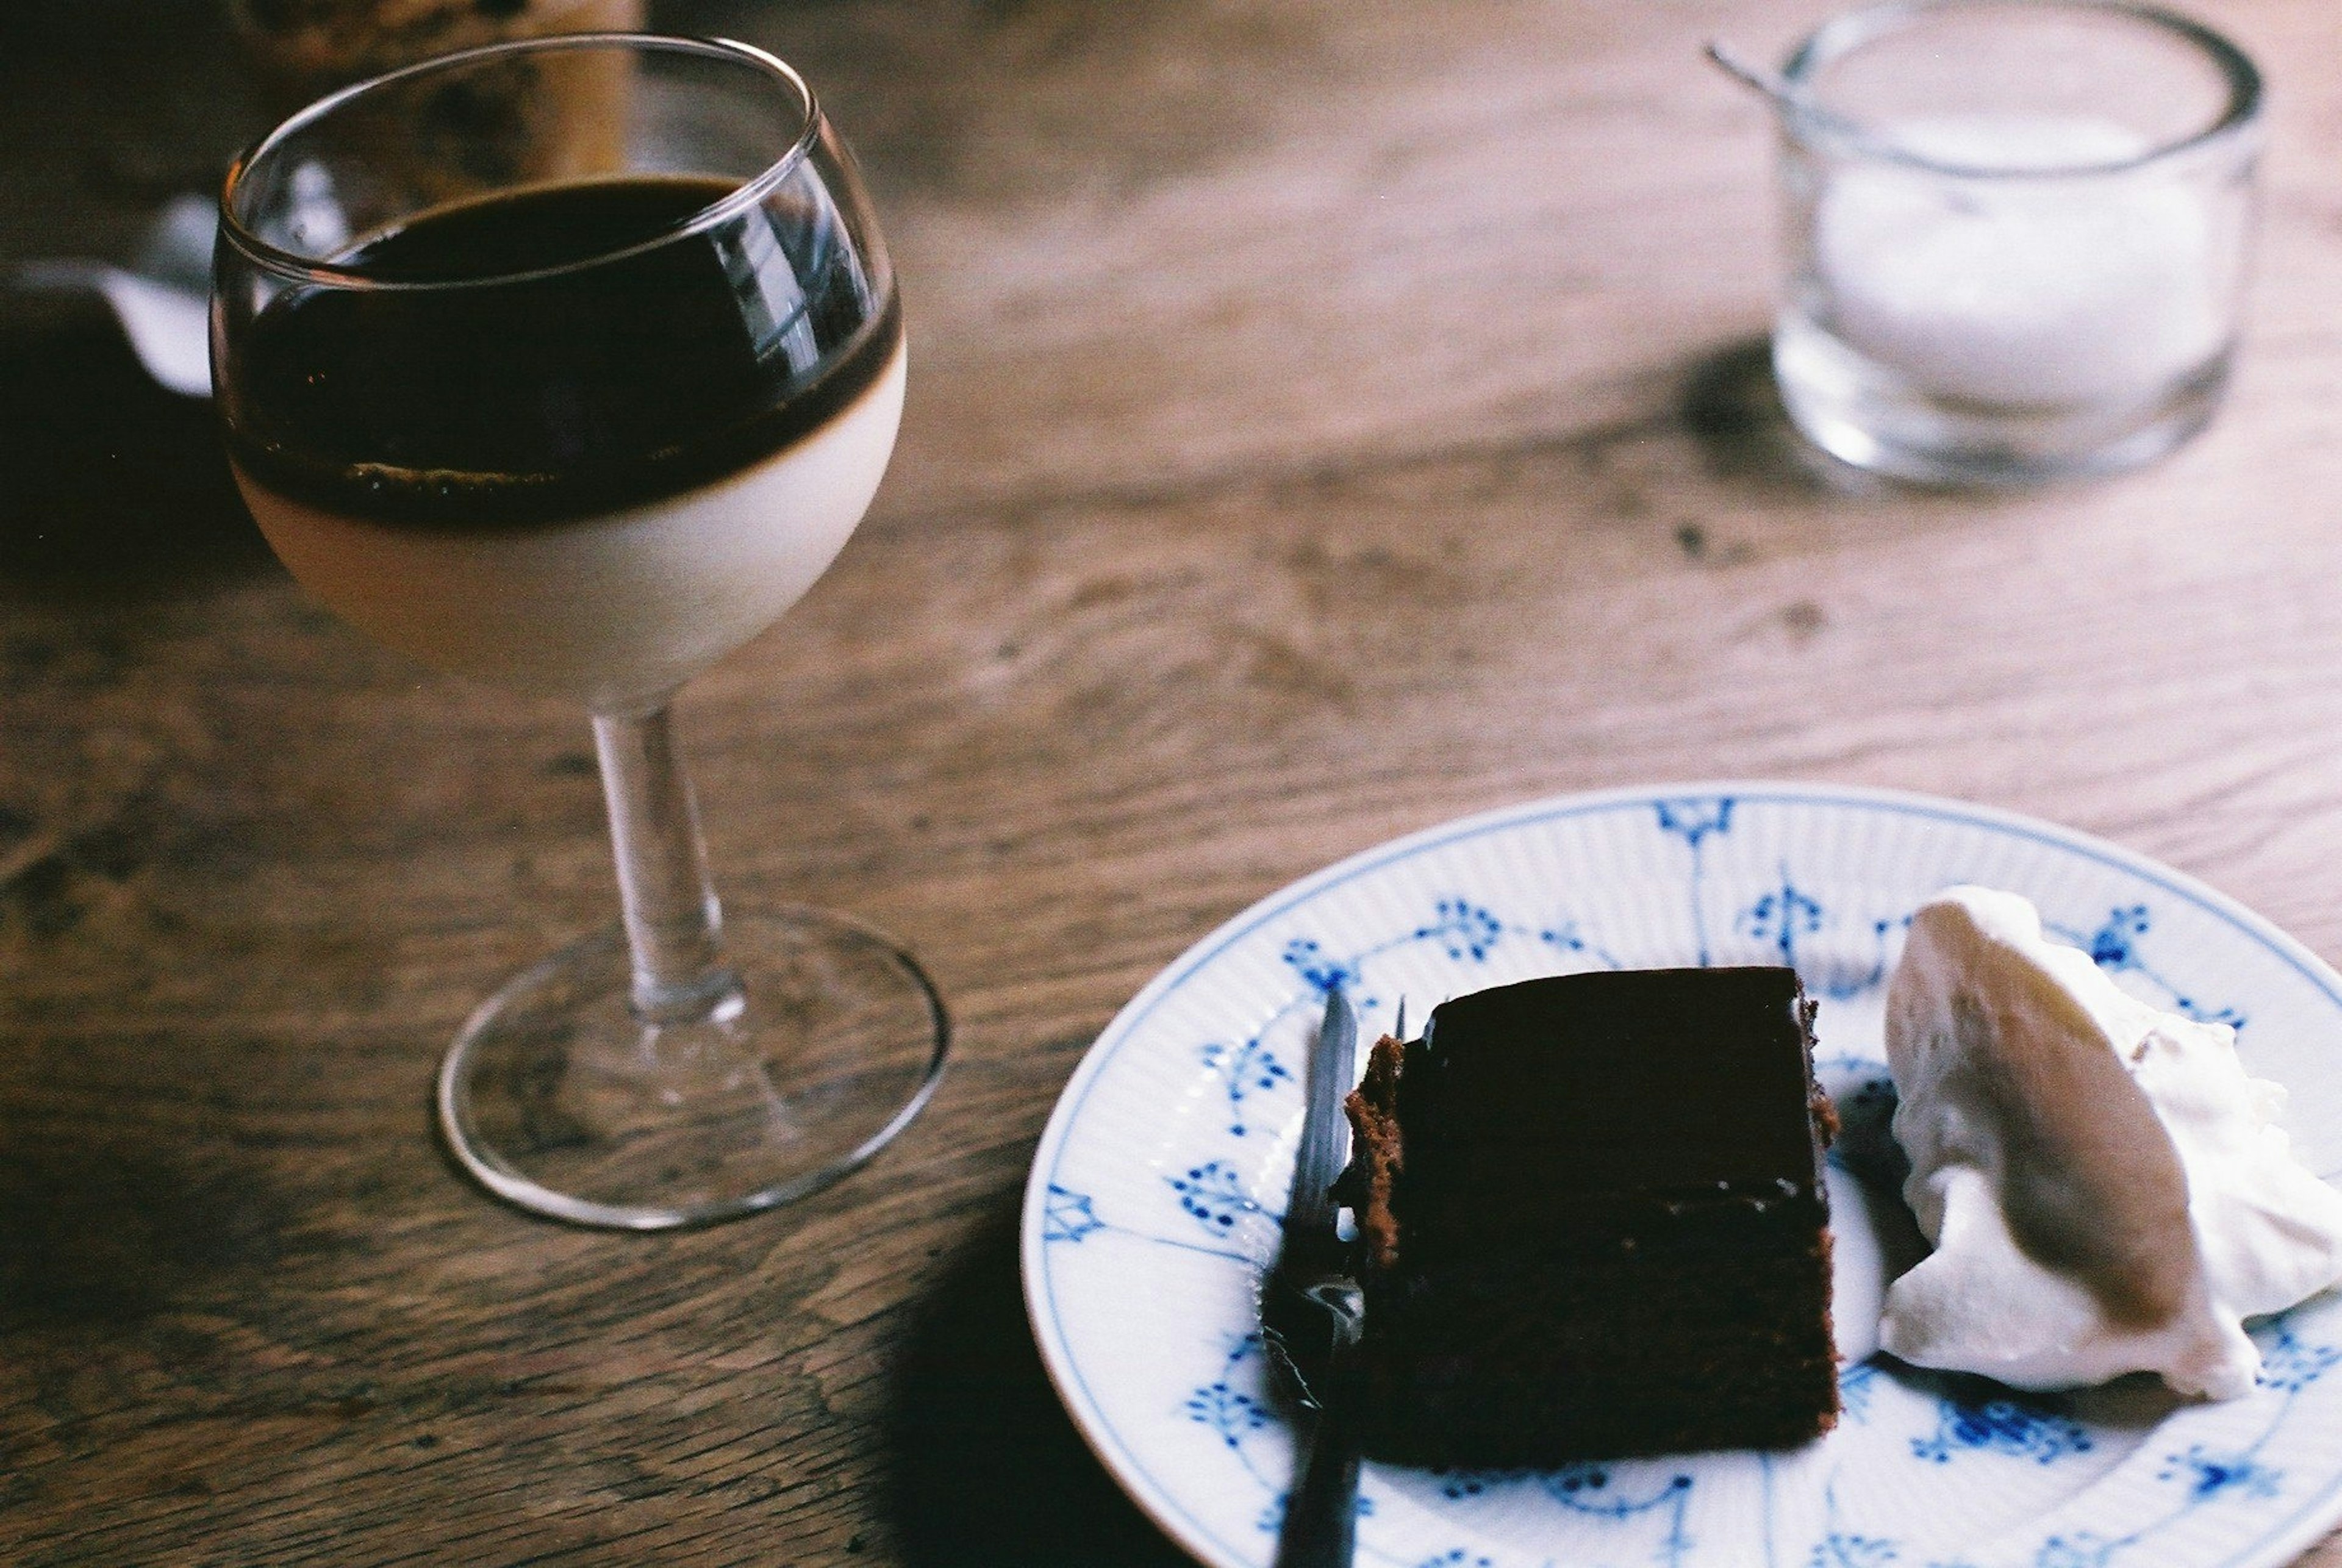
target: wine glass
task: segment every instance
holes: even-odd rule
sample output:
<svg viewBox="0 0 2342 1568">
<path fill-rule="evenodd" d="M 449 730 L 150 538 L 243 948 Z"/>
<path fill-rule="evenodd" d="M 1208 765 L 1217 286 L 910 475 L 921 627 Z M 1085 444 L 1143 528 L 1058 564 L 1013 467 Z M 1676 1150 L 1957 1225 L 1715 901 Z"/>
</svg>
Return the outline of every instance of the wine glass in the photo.
<svg viewBox="0 0 2342 1568">
<path fill-rule="evenodd" d="M 911 956 L 852 918 L 793 905 L 719 910 L 668 706 L 680 684 L 763 629 L 803 594 L 840 550 L 881 482 L 900 419 L 906 358 L 893 271 L 851 161 L 800 76 L 766 52 L 737 44 L 601 33 L 498 45 L 423 63 L 327 96 L 286 121 L 235 165 L 225 186 L 212 322 L 215 377 L 231 463 L 255 519 L 298 581 L 381 641 L 448 671 L 577 700 L 592 714 L 625 918 L 509 979 L 465 1023 L 438 1076 L 437 1117 L 453 1153 L 483 1184 L 520 1206 L 589 1225 L 650 1230 L 746 1214 L 811 1191 L 865 1160 L 904 1127 L 933 1091 L 948 1044 L 943 1003 Z"/>
</svg>

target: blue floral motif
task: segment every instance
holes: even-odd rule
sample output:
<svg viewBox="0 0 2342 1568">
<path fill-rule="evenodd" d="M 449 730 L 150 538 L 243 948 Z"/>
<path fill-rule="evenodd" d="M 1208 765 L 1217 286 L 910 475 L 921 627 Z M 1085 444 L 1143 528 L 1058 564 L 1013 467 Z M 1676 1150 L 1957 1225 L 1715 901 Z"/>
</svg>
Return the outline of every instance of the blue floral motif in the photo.
<svg viewBox="0 0 2342 1568">
<path fill-rule="evenodd" d="M 2191 1493 L 2199 1500 L 2229 1491 L 2244 1496 L 2265 1499 L 2277 1495 L 2282 1483 L 2282 1473 L 2257 1462 L 2249 1453 L 2214 1453 L 2199 1443 L 2191 1445 L 2185 1453 L 2167 1456 L 2158 1480 L 2189 1479 Z"/>
<path fill-rule="evenodd" d="M 1164 1178 L 1177 1194 L 1181 1208 L 1213 1233 L 1223 1235 L 1231 1233 L 1242 1216 L 1261 1212 L 1260 1205 L 1248 1194 L 1238 1171 L 1216 1159 L 1191 1168 L 1183 1174 Z"/>
<path fill-rule="evenodd" d="M 1694 1483 L 1691 1476 L 1678 1473 L 1651 1494 L 1636 1499 L 1608 1491 L 1612 1478 L 1608 1466 L 1599 1463 L 1581 1461 L 1542 1474 L 1539 1479 L 1546 1493 L 1573 1512 L 1611 1517 L 1626 1517 L 1684 1500 Z"/>
<path fill-rule="evenodd" d="M 2095 1532 L 2084 1531 L 2069 1535 L 2053 1535 L 2044 1543 L 2035 1559 L 2035 1568 L 2103 1568 L 2129 1541 L 2109 1539 Z"/>
<path fill-rule="evenodd" d="M 1843 1415 L 1855 1424 L 1866 1424 L 1874 1391 L 1872 1386 L 1880 1374 L 1876 1363 L 1866 1362 L 1846 1365 L 1838 1373 L 1838 1388 Z"/>
<path fill-rule="evenodd" d="M 1044 1206 L 1043 1236 L 1045 1243 L 1063 1242 L 1078 1243 L 1092 1233 L 1107 1228 L 1094 1213 L 1091 1196 L 1076 1193 L 1055 1183 L 1047 1186 Z"/>
<path fill-rule="evenodd" d="M 1287 942 L 1282 955 L 1285 962 L 1297 971 L 1305 982 L 1321 997 L 1338 990 L 1349 990 L 1356 986 L 1360 977 L 1358 966 L 1331 957 L 1319 942 L 1311 938 L 1296 938 Z"/>
<path fill-rule="evenodd" d="M 2289 1327 L 2278 1326 L 2274 1343 L 2265 1348 L 2258 1383 L 2290 1395 L 2297 1394 L 2342 1361 L 2342 1348 L 2303 1343 Z"/>
<path fill-rule="evenodd" d="M 1249 1129 L 1244 1116 L 1244 1101 L 1252 1094 L 1272 1090 L 1293 1076 L 1257 1036 L 1236 1046 L 1216 1042 L 1204 1045 L 1200 1054 L 1204 1064 L 1224 1081 L 1231 1115 L 1229 1130 L 1233 1136 L 1246 1136 Z"/>
<path fill-rule="evenodd" d="M 1797 884 L 1785 864 L 1777 884 L 1741 911 L 1736 924 L 1743 935 L 1771 947 L 1774 962 L 1799 969 L 1808 991 L 1837 1002 L 1849 1000 L 1882 984 L 1887 976 L 1889 938 L 1908 922 L 1908 917 L 1874 919 L 1870 924 L 1871 951 L 1867 960 L 1845 954 L 1819 966 L 1799 953 L 1800 939 L 1819 934 L 1831 924 L 1831 914 L 1818 899 Z"/>
<path fill-rule="evenodd" d="M 1750 938 L 1772 945 L 1780 964 L 1795 968 L 1797 961 L 1797 944 L 1799 937 L 1818 934 L 1824 926 L 1825 912 L 1819 902 L 1796 887 L 1784 865 L 1777 888 L 1765 894 L 1740 914 L 1739 925 Z"/>
<path fill-rule="evenodd" d="M 1493 1560 L 1484 1555 L 1469 1553 L 1465 1548 L 1456 1547 L 1423 1560 L 1416 1568 L 1494 1568 Z"/>
<path fill-rule="evenodd" d="M 2146 934 L 2151 924 L 2147 910 L 2142 904 L 2113 909 L 2105 924 L 2087 940 L 2087 948 L 2096 964 L 2115 971 L 2137 966 L 2137 961 L 2133 943 L 2136 938 Z"/>
<path fill-rule="evenodd" d="M 1899 1550 L 1896 1543 L 1887 1538 L 1864 1535 L 1840 1527 L 1837 1490 L 1837 1472 L 1834 1469 L 1824 1489 L 1826 1531 L 1806 1557 L 1805 1568 L 1882 1568 L 1898 1559 Z"/>
<path fill-rule="evenodd" d="M 1615 970 L 1626 967 L 1621 960 L 1586 936 L 1574 918 L 1563 917 L 1554 926 L 1539 931 L 1539 940 L 1567 954 L 1590 956 L 1605 967 Z"/>
<path fill-rule="evenodd" d="M 1247 1363 L 1260 1363 L 1266 1356 L 1261 1332 L 1256 1330 L 1226 1338 L 1224 1357 L 1216 1377 L 1211 1383 L 1197 1386 L 1184 1405 L 1189 1419 L 1211 1430 L 1250 1479 L 1262 1488 L 1269 1500 L 1256 1519 L 1259 1529 L 1273 1534 L 1280 1528 L 1286 1475 L 1281 1470 L 1273 1477 L 1259 1467 L 1246 1444 L 1251 1436 L 1277 1421 L 1276 1407 L 1267 1399 L 1246 1390 L 1259 1385 L 1259 1370 L 1246 1371 Z"/>
<path fill-rule="evenodd" d="M 1732 797 L 1664 799 L 1654 803 L 1660 830 L 1681 836 L 1695 850 L 1707 834 L 1728 832 L 1735 802 Z"/>
<path fill-rule="evenodd" d="M 2094 1442 L 2087 1430 L 2075 1421 L 2027 1405 L 2006 1396 L 1974 1399 L 1953 1395 L 1939 1402 L 1937 1426 L 1933 1435 L 1911 1440 L 1911 1452 L 1920 1459 L 1946 1464 L 1960 1451 L 1990 1452 L 2030 1459 L 2044 1466 L 2069 1454 L 2090 1452 Z"/>
<path fill-rule="evenodd" d="M 1449 1501 L 1460 1501 L 1477 1497 L 1496 1487 L 1517 1482 L 1528 1473 L 1516 1470 L 1472 1470 L 1436 1468 L 1431 1473 L 1438 1477 L 1441 1494 Z"/>
<path fill-rule="evenodd" d="M 2174 1010 L 2198 1023 L 2227 1024 L 2242 1030 L 2247 1021 L 2245 1014 L 2232 1006 L 2212 1007 L 2185 993 L 2147 964 L 2139 953 L 2139 941 L 2152 927 L 2152 918 L 2147 905 L 2137 904 L 2114 908 L 2096 930 L 2087 934 L 2045 922 L 2045 930 L 2086 950 L 2099 967 L 2110 973 L 2135 973 L 2166 993 Z"/>
<path fill-rule="evenodd" d="M 1253 1254 L 1242 1249 L 1212 1246 L 1136 1231 L 1098 1216 L 1091 1196 L 1052 1183 L 1046 1189 L 1043 1208 L 1042 1238 L 1045 1243 L 1078 1243 L 1099 1233 L 1116 1232 L 1157 1244 L 1249 1263 Z M 1193 1200 L 1183 1191 L 1181 1204 L 1216 1237 L 1225 1239 L 1234 1223 L 1223 1227 L 1209 1214 L 1206 1196 L 1199 1193 Z M 1176 1188 L 1206 1179 L 1201 1167 L 1179 1178 L 1167 1178 Z M 1239 1209 L 1257 1211 L 1257 1207 L 1236 1188 L 1227 1193 Z"/>
<path fill-rule="evenodd" d="M 1580 1463 L 1576 1465 L 1564 1465 L 1546 1477 L 1546 1494 L 1576 1514 L 1601 1514 L 1608 1519 L 1626 1519 L 1626 1514 L 1640 1514 L 1670 1503 L 1679 1508 L 1691 1493 L 1691 1476 L 1678 1473 L 1645 1498 L 1629 1498 L 1622 1493 L 1604 1494 L 1611 1481 L 1609 1467 Z"/>
<path fill-rule="evenodd" d="M 1704 874 L 1703 841 L 1712 834 L 1728 833 L 1735 802 L 1729 796 L 1708 799 L 1660 800 L 1654 803 L 1660 830 L 1682 837 L 1691 855 L 1690 904 L 1696 935 L 1696 963 L 1704 968 L 1712 962 L 1703 900 Z"/>
<path fill-rule="evenodd" d="M 1809 989 L 1830 1000 L 1846 1001 L 1883 985 L 1888 976 L 1890 939 L 1909 924 L 1909 915 L 1875 919 L 1870 923 L 1871 952 L 1867 962 L 1842 960 L 1819 972 L 1808 972 L 1803 975 Z"/>
<path fill-rule="evenodd" d="M 1671 1568 L 1677 1568 L 1693 1543 L 1685 1528 L 1694 1478 L 1678 1473 L 1646 1495 L 1635 1496 L 1613 1488 L 1611 1470 L 1605 1464 L 1581 1462 L 1536 1475 L 1537 1483 L 1548 1496 L 1572 1513 L 1619 1521 L 1664 1510 L 1667 1528 L 1659 1543 L 1658 1561 Z"/>
<path fill-rule="evenodd" d="M 1680 1502 L 1694 1486 L 1691 1475 L 1676 1473 L 1656 1492 L 1636 1500 L 1616 1493 L 1602 1498 L 1612 1479 L 1607 1465 L 1580 1461 L 1546 1473 L 1542 1479 L 1547 1492 L 1566 1507 L 1581 1513 L 1619 1516 L 1647 1511 L 1666 1503 Z"/>
<path fill-rule="evenodd" d="M 1808 1559 L 1808 1568 L 1880 1568 L 1897 1560 L 1897 1548 L 1892 1541 L 1833 1531 L 1817 1543 Z"/>
<path fill-rule="evenodd" d="M 1452 960 L 1484 961 L 1506 929 L 1503 922 L 1489 910 L 1461 898 L 1443 898 L 1436 903 L 1435 923 L 1416 929 L 1416 939 L 1437 939 Z"/>
<path fill-rule="evenodd" d="M 1588 1505 L 1586 1501 L 1606 1489 L 1610 1479 L 1607 1467 L 1596 1463 L 1581 1462 L 1562 1466 L 1543 1478 L 1544 1486 L 1566 1506 L 1579 1512 L 1604 1512 L 1607 1510 Z"/>
<path fill-rule="evenodd" d="M 2037 1553 L 2034 1568 L 2107 1568 L 2115 1559 L 2215 1498 L 2232 1497 L 2265 1501 L 2282 1494 L 2284 1472 L 2261 1463 L 2257 1453 L 2275 1435 L 2300 1392 L 2342 1359 L 2342 1349 L 2303 1344 L 2290 1329 L 2280 1323 L 2265 1351 L 2261 1384 L 2284 1393 L 2277 1412 L 2258 1437 L 2241 1450 L 2191 1444 L 2185 1452 L 2167 1454 L 2157 1479 L 2185 1483 L 2184 1495 L 2167 1513 L 2124 1535 L 2113 1537 L 2089 1531 L 2048 1537 Z"/>
<path fill-rule="evenodd" d="M 1185 1405 L 1191 1420 L 1215 1430 L 1226 1448 L 1240 1449 L 1244 1436 L 1268 1424 L 1274 1415 L 1264 1403 L 1231 1386 L 1224 1377 L 1195 1391 Z"/>
</svg>

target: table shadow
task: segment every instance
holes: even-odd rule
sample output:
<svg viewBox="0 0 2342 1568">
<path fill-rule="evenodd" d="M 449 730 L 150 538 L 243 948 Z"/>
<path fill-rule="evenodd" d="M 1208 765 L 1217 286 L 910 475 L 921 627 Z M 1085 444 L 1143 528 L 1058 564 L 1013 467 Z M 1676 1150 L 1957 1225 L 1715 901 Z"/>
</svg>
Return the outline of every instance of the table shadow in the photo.
<svg viewBox="0 0 2342 1568">
<path fill-rule="evenodd" d="M 1800 437 L 1783 405 L 1773 373 L 1769 337 L 1726 343 L 1692 363 L 1677 406 L 1678 417 L 1697 445 L 1704 464 L 1716 479 L 1739 485 L 1805 496 L 1877 495 L 1891 487 L 1889 483 L 1822 453 Z"/>
<path fill-rule="evenodd" d="M 106 1336 L 225 1293 L 238 1293 L 271 1275 L 309 1243 L 298 1239 L 296 1210 L 269 1173 L 212 1140 L 188 1144 L 148 1125 L 124 1131 L 99 1147 L 66 1146 L 25 1131 L 0 1134 L 0 1341 L 25 1332 L 95 1331 Z"/>
<path fill-rule="evenodd" d="M 168 393 L 146 376 L 109 312 L 92 298 L 11 299 L 0 311 L 0 599 L 133 601 L 190 596 L 269 569 L 270 553 L 234 488 L 209 402 Z"/>
<path fill-rule="evenodd" d="M 886 1418 L 888 1446 L 896 1465 L 889 1513 L 898 1530 L 902 1561 L 916 1568 L 1166 1568 L 1191 1563 L 1128 1501 L 1092 1455 L 1055 1396 L 1025 1317 L 1014 1215 L 987 1225 L 918 1311 Z"/>
</svg>

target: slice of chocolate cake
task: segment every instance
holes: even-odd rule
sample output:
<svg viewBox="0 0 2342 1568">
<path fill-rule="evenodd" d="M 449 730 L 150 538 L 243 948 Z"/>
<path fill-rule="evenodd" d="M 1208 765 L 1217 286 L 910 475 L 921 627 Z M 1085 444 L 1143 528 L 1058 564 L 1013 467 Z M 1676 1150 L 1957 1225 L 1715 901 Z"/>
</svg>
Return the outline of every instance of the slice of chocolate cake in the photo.
<svg viewBox="0 0 2342 1568">
<path fill-rule="evenodd" d="M 1811 1074 L 1811 1004 L 1787 967 L 1587 973 L 1500 987 L 1442 1004 L 1417 1042 L 1381 1041 L 1348 1107 L 1356 1151 L 1342 1193 L 1358 1216 L 1366 1308 L 1364 1411 L 1370 1454 L 1401 1463 L 1496 1467 L 1705 1449 L 1793 1446 L 1829 1429 L 1838 1409 L 1828 1308 L 1830 1275 L 1822 1155 L 1835 1120 Z"/>
</svg>

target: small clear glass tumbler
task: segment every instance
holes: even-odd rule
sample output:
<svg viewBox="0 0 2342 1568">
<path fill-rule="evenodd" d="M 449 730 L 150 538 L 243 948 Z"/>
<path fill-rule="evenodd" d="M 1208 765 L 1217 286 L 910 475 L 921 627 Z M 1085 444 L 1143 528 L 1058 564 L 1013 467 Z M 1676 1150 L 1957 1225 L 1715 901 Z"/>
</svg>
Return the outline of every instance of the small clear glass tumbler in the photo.
<svg viewBox="0 0 2342 1568">
<path fill-rule="evenodd" d="M 1776 374 L 1789 417 L 1815 445 L 1857 466 L 1928 484 L 2010 484 L 2111 472 L 2155 459 L 2200 430 L 2218 406 L 2233 360 L 2254 211 L 2262 93 L 2257 71 L 2235 45 L 2193 21 L 2119 0 L 1888 0 L 1827 22 L 1787 63 L 1779 124 L 1788 276 L 1773 340 Z"/>
</svg>

